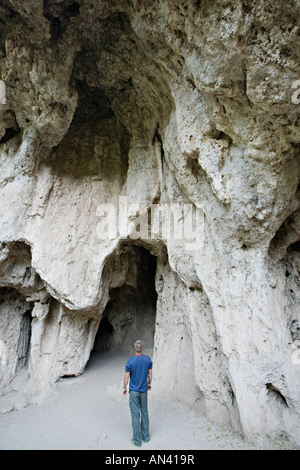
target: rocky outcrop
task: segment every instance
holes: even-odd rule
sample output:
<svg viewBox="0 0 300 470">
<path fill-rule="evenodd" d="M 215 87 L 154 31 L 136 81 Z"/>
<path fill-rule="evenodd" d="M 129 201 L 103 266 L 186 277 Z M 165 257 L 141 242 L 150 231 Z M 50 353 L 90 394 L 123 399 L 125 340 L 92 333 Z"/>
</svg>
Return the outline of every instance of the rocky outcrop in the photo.
<svg viewBox="0 0 300 470">
<path fill-rule="evenodd" d="M 212 419 L 232 426 L 252 442 L 264 444 L 279 437 L 300 445 L 299 282 L 300 264 L 299 193 L 299 105 L 297 85 L 299 78 L 299 9 L 294 2 L 254 1 L 156 1 L 32 0 L 3 0 L 0 7 L 1 30 L 0 50 L 2 91 L 6 95 L 0 106 L 0 352 L 1 394 L 9 392 L 20 370 L 27 371 L 26 397 L 31 400 L 43 398 L 58 378 L 83 373 L 93 347 L 130 349 L 133 338 L 140 332 L 154 349 L 155 381 L 154 393 L 188 402 Z M 196 208 L 202 214 L 201 243 L 196 249 L 154 229 L 153 205 L 158 211 L 173 206 Z M 102 235 L 111 223 L 105 215 L 113 206 L 118 229 L 109 238 Z"/>
</svg>

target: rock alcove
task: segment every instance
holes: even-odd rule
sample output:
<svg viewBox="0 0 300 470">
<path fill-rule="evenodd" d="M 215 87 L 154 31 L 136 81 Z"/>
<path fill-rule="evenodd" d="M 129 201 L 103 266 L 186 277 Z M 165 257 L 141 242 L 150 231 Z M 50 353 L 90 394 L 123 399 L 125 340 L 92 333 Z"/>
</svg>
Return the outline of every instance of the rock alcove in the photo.
<svg viewBox="0 0 300 470">
<path fill-rule="evenodd" d="M 126 254 L 128 257 L 128 267 L 123 286 L 112 288 L 109 293 L 109 300 L 103 314 L 96 336 L 94 346 L 94 351 L 121 351 L 132 352 L 133 345 L 138 338 L 143 338 L 143 342 L 145 350 L 153 350 L 156 319 L 156 311 L 157 295 L 155 286 L 156 266 L 156 257 L 143 247 L 132 246 Z"/>
</svg>

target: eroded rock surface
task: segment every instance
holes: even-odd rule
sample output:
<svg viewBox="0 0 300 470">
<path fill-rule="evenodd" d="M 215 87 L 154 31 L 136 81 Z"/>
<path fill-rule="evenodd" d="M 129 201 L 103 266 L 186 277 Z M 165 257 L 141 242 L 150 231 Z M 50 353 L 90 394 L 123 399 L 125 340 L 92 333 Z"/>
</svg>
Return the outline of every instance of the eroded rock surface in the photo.
<svg viewBox="0 0 300 470">
<path fill-rule="evenodd" d="M 12 390 L 18 373 L 27 369 L 26 401 L 42 399 L 60 377 L 82 374 L 93 348 L 129 348 L 139 331 L 154 348 L 155 382 L 153 393 L 187 401 L 211 419 L 233 426 L 251 442 L 266 444 L 271 439 L 283 438 L 300 445 L 300 404 L 299 323 L 300 278 L 299 105 L 294 84 L 299 80 L 299 5 L 294 1 L 256 1 L 85 0 L 2 0 L 0 8 L 0 79 L 5 85 L 6 99 L 0 103 L 0 362 L 2 396 Z M 181 204 L 204 209 L 204 245 L 195 251 L 162 235 L 133 238 L 130 223 L 146 217 L 151 231 L 150 208 L 154 204 L 159 207 Z M 103 204 L 115 207 L 120 233 L 107 240 L 100 236 Z M 128 213 L 119 203 L 127 201 Z"/>
</svg>

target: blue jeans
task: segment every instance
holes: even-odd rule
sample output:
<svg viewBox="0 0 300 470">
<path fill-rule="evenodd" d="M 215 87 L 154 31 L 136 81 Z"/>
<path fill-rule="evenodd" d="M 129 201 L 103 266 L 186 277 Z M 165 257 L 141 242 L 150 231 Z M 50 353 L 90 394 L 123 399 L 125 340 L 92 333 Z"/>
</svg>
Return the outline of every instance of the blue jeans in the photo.
<svg viewBox="0 0 300 470">
<path fill-rule="evenodd" d="M 132 418 L 133 436 L 133 440 L 136 445 L 141 445 L 141 436 L 146 443 L 150 440 L 149 429 L 148 404 L 147 396 L 147 392 L 142 392 L 130 391 L 130 395 L 129 404 Z"/>
</svg>

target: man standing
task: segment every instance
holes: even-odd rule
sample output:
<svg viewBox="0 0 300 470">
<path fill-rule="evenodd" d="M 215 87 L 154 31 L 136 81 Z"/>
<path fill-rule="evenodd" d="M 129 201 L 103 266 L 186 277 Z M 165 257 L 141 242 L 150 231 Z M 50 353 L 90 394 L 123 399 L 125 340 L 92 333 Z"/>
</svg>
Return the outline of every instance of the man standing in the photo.
<svg viewBox="0 0 300 470">
<path fill-rule="evenodd" d="M 125 373 L 123 385 L 123 394 L 127 394 L 127 386 L 130 377 L 130 382 L 129 391 L 130 395 L 129 402 L 132 419 L 133 435 L 132 444 L 139 447 L 141 446 L 141 437 L 144 442 L 150 442 L 148 408 L 148 401 L 147 392 L 151 389 L 152 375 L 152 362 L 149 356 L 143 354 L 143 342 L 139 340 L 134 344 L 135 356 L 128 359 L 125 369 Z"/>
</svg>

